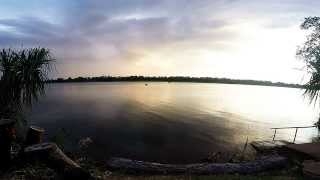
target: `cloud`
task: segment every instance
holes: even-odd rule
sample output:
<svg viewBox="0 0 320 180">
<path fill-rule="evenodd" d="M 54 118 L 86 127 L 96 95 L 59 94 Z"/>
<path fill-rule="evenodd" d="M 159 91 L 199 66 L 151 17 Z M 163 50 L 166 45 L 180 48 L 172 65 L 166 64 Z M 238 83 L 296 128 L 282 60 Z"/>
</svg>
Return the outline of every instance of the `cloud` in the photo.
<svg viewBox="0 0 320 180">
<path fill-rule="evenodd" d="M 25 5 L 25 9 L 31 9 L 23 14 L 12 13 L 12 17 L 0 18 L 0 47 L 33 46 L 44 46 L 52 49 L 60 65 L 73 63 L 79 66 L 78 73 L 73 70 L 63 68 L 62 76 L 87 74 L 112 73 L 123 73 L 127 69 L 133 69 L 128 74 L 135 71 L 132 67 L 142 63 L 146 64 L 143 68 L 147 68 L 148 64 L 154 66 L 161 57 L 169 58 L 165 63 L 180 64 L 180 58 L 187 54 L 194 56 L 188 61 L 195 61 L 191 65 L 200 61 L 200 55 L 194 55 L 206 51 L 211 51 L 216 53 L 227 52 L 231 53 L 233 49 L 241 44 L 239 39 L 243 41 L 243 31 L 251 26 L 256 26 L 267 29 L 284 28 L 296 25 L 297 20 L 308 14 L 307 9 L 313 9 L 317 2 L 303 3 L 297 0 L 290 1 L 270 1 L 266 2 L 250 0 L 204 0 L 200 1 L 188 0 L 165 0 L 161 1 L 147 0 L 128 0 L 106 1 L 93 0 L 89 1 L 81 0 L 77 1 L 45 1 L 37 6 L 35 1 Z M 21 5 L 15 9 L 13 5 L 7 6 L 13 12 L 21 10 Z M 90 66 L 92 72 L 84 72 L 86 66 Z M 104 63 L 104 69 L 100 68 Z M 294 13 L 299 14 L 297 18 Z"/>
<path fill-rule="evenodd" d="M 60 24 L 55 24 L 42 20 L 38 17 L 24 17 L 16 19 L 0 19 L 0 25 L 10 27 L 14 30 L 10 32 L 0 32 L 2 46 L 10 44 L 23 44 L 27 46 L 38 45 L 44 45 L 58 49 L 73 48 L 87 49 L 96 48 L 95 44 L 98 44 L 107 46 L 112 45 L 117 48 L 121 54 L 127 51 L 133 51 L 126 49 L 135 46 L 139 48 L 147 48 L 166 45 L 166 44 L 175 43 L 182 41 L 187 41 L 198 40 L 202 38 L 207 38 L 210 32 L 225 25 L 223 21 L 219 20 L 211 20 L 205 19 L 171 16 L 158 16 L 154 15 L 150 12 L 140 14 L 140 18 L 134 17 L 134 13 L 139 14 L 140 10 L 160 9 L 157 4 L 151 2 L 155 1 L 138 1 L 134 3 L 131 1 L 123 1 L 100 3 L 96 1 L 89 2 L 83 1 L 74 8 L 65 13 L 65 20 Z M 163 4 L 167 6 L 168 2 Z M 78 53 L 82 51 L 77 50 Z"/>
</svg>

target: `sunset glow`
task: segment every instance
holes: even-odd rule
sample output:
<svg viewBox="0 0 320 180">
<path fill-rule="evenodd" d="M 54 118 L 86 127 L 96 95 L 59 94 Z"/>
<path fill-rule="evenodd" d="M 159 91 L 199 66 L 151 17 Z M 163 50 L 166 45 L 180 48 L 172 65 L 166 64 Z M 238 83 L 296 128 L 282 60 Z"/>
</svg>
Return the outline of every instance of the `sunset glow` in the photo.
<svg viewBox="0 0 320 180">
<path fill-rule="evenodd" d="M 0 47 L 20 47 L 43 46 L 48 47 L 54 52 L 58 71 L 53 74 L 53 78 L 60 77 L 115 75 L 180 76 L 200 76 L 279 81 L 294 83 L 302 83 L 304 74 L 298 69 L 302 68 L 302 62 L 296 59 L 295 54 L 297 46 L 303 42 L 305 35 L 299 28 L 305 17 L 317 15 L 317 8 L 320 4 L 318 1 L 285 0 L 281 1 L 272 0 L 268 1 L 243 0 L 190 1 L 186 0 L 168 1 L 137 0 L 131 1 L 97 1 L 54 1 L 46 0 L 40 4 L 35 1 L 24 3 L 20 1 L 1 1 L 0 14 Z"/>
</svg>

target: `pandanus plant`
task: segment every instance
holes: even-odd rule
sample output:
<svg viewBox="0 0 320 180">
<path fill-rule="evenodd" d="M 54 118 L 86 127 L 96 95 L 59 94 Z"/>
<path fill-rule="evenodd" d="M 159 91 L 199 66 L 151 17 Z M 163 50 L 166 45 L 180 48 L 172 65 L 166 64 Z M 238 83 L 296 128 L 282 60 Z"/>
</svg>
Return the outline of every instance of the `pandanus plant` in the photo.
<svg viewBox="0 0 320 180">
<path fill-rule="evenodd" d="M 44 92 L 44 84 L 48 77 L 48 73 L 51 69 L 51 63 L 53 59 L 49 50 L 44 48 L 31 48 L 29 49 L 16 50 L 10 49 L 2 49 L 0 52 L 0 71 L 1 75 L 0 84 L 0 106 L 1 116 L 10 116 L 10 112 L 15 111 L 21 109 L 24 105 L 31 106 L 33 101 L 38 99 Z"/>
<path fill-rule="evenodd" d="M 28 49 L 22 49 L 18 50 L 10 49 L 4 49 L 0 50 L 0 160 L 1 158 L 0 167 L 7 167 L 10 161 L 10 153 L 11 143 L 15 135 L 15 130 L 13 125 L 17 119 L 16 117 L 20 114 L 25 106 L 32 106 L 33 101 L 37 100 L 45 91 L 45 82 L 48 78 L 48 74 L 51 69 L 51 63 L 53 60 L 49 50 L 44 48 L 32 48 Z"/>
</svg>

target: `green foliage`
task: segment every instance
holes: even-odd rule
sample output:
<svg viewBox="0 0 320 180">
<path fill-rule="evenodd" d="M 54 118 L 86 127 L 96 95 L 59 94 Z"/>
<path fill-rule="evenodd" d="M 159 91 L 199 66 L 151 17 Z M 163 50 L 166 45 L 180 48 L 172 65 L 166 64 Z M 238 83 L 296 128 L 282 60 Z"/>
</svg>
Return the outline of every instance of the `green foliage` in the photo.
<svg viewBox="0 0 320 180">
<path fill-rule="evenodd" d="M 301 25 L 301 29 L 306 30 L 308 30 L 308 34 L 306 40 L 302 46 L 298 47 L 297 54 L 297 56 L 303 60 L 305 61 L 307 72 L 309 73 L 310 77 L 308 81 L 305 85 L 306 89 L 305 90 L 305 95 L 306 95 L 310 98 L 310 102 L 317 102 L 318 99 L 320 94 L 320 39 L 320 17 L 307 17 L 309 18 L 305 18 L 305 20 Z"/>
<path fill-rule="evenodd" d="M 10 117 L 14 114 L 21 110 L 23 105 L 31 106 L 33 100 L 37 100 L 40 95 L 44 94 L 44 84 L 48 77 L 48 74 L 51 69 L 51 63 L 53 60 L 49 50 L 44 48 L 31 48 L 29 49 L 23 49 L 19 50 L 9 49 L 2 49 L 0 52 L 0 111 L 0 117 Z"/>
</svg>

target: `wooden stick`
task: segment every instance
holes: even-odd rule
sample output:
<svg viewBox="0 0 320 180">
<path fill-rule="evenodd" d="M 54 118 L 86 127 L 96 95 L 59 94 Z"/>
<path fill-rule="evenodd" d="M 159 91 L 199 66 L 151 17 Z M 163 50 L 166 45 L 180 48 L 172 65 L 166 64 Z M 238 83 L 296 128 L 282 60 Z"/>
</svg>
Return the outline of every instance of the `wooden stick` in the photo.
<svg viewBox="0 0 320 180">
<path fill-rule="evenodd" d="M 274 129 L 274 131 L 273 142 L 275 140 L 277 129 Z"/>
<path fill-rule="evenodd" d="M 298 128 L 296 128 L 295 134 L 293 142 L 294 144 L 295 142 L 298 130 Z"/>
</svg>

